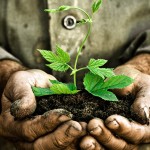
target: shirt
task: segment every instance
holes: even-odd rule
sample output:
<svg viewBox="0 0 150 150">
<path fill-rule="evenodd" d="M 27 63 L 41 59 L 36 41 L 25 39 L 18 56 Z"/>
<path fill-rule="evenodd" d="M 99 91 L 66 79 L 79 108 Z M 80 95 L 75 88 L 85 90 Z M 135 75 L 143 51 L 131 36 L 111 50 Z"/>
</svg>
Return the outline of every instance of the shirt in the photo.
<svg viewBox="0 0 150 150">
<path fill-rule="evenodd" d="M 68 19 L 71 17 L 78 21 L 84 18 L 87 19 L 82 12 L 75 10 L 71 10 L 54 14 L 49 14 L 43 10 L 49 8 L 57 8 L 62 5 L 68 5 L 80 7 L 87 11 L 91 15 L 91 7 L 92 3 L 91 1 L 67 0 L 60 1 L 58 0 L 49 0 L 48 2 L 45 0 L 40 1 L 36 0 L 33 0 L 28 3 L 26 0 L 11 0 L 6 1 L 0 0 L 0 23 L 0 45 L 12 54 L 23 62 L 27 67 L 34 68 L 39 68 L 46 71 L 50 70 L 45 66 L 45 63 L 42 58 L 37 49 L 45 49 L 55 51 L 56 44 L 60 45 L 65 51 L 69 52 L 71 59 L 71 64 L 73 65 L 78 48 L 87 32 L 88 25 L 76 26 L 72 29 L 67 29 L 64 25 L 64 19 L 68 17 Z M 132 42 L 138 35 L 145 31 L 147 35 L 147 30 L 150 29 L 150 0 L 128 0 L 124 1 L 116 0 L 110 0 L 108 1 L 104 0 L 98 13 L 94 14 L 93 19 L 92 31 L 88 40 L 84 46 L 84 48 L 78 62 L 78 67 L 86 66 L 90 58 L 101 58 L 109 60 L 107 66 L 111 67 L 115 67 L 121 63 L 119 58 L 124 52 L 131 45 L 133 46 Z M 58 72 L 53 74 L 59 79 L 68 80 L 70 79 L 69 73 L 65 74 L 65 76 Z M 134 50 L 135 49 L 139 48 L 144 41 L 148 39 L 146 46 L 149 46 L 149 35 L 148 38 L 143 38 L 138 45 L 134 46 Z M 1 53 L 1 59 L 3 56 Z M 82 76 L 82 74 L 78 76 Z"/>
<path fill-rule="evenodd" d="M 70 18 L 76 22 L 82 19 L 86 19 L 85 15 L 81 11 L 71 10 L 54 14 L 50 14 L 44 11 L 44 9 L 51 8 L 57 8 L 62 5 L 69 5 L 83 8 L 86 11 L 91 15 L 91 8 L 92 2 L 87 0 L 48 0 L 50 1 L 42 0 L 32 0 L 28 1 L 24 0 L 0 0 L 0 59 L 19 59 L 25 66 L 32 68 L 39 68 L 46 71 L 50 70 L 45 66 L 45 62 L 42 58 L 37 49 L 43 49 L 55 51 L 56 44 L 60 45 L 65 51 L 69 52 L 71 59 L 71 64 L 73 65 L 78 48 L 87 32 L 88 25 L 77 26 L 73 24 L 70 30 L 70 26 L 65 26 L 65 21 L 69 21 Z M 122 63 L 119 58 L 126 61 L 132 57 L 137 52 L 149 52 L 150 48 L 150 0 L 127 0 L 123 1 L 119 0 L 103 0 L 101 8 L 93 17 L 92 30 L 90 35 L 79 58 L 78 67 L 86 66 L 90 58 L 101 58 L 109 60 L 107 64 L 108 67 L 115 67 Z M 54 75 L 60 80 L 70 80 L 69 72 L 62 76 L 62 73 L 55 72 Z M 82 77 L 82 73 L 78 75 Z"/>
</svg>

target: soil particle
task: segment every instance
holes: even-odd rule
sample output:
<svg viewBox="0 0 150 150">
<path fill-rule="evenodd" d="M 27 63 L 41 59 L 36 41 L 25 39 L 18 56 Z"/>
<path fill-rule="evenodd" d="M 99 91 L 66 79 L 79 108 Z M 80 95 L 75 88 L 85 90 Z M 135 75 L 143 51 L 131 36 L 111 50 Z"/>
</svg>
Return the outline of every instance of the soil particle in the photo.
<svg viewBox="0 0 150 150">
<path fill-rule="evenodd" d="M 114 114 L 118 114 L 123 116 L 129 119 L 137 121 L 143 124 L 146 123 L 146 122 L 136 115 L 132 113 L 131 114 L 130 108 L 133 102 L 133 98 L 134 99 L 131 95 L 124 98 L 119 98 L 119 101 L 117 102 L 110 102 L 99 99 L 101 98 L 96 97 L 85 91 L 82 91 L 77 94 L 73 95 L 56 95 L 40 97 L 37 98 L 37 108 L 34 115 L 41 114 L 49 110 L 56 109 L 65 109 L 72 113 L 73 115 L 73 119 L 77 121 L 83 121 L 87 122 L 93 118 L 97 117 L 102 119 L 104 120 L 109 116 Z"/>
</svg>

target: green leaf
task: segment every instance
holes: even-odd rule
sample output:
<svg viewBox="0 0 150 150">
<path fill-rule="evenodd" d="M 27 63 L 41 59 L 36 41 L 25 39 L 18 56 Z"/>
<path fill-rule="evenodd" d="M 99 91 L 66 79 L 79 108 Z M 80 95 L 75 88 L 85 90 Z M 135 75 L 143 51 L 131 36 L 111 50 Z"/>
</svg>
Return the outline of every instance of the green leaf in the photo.
<svg viewBox="0 0 150 150">
<path fill-rule="evenodd" d="M 112 69 L 100 68 L 88 67 L 89 70 L 94 74 L 99 76 L 104 79 L 107 78 L 111 77 L 115 75 Z"/>
<path fill-rule="evenodd" d="M 103 59 L 99 59 L 95 60 L 96 59 L 90 59 L 90 60 L 87 67 L 92 73 L 101 77 L 104 79 L 107 77 L 111 77 L 114 76 L 114 73 L 112 69 L 108 68 L 98 68 L 100 67 L 107 63 L 107 60 Z"/>
<path fill-rule="evenodd" d="M 47 64 L 47 66 L 56 71 L 65 71 L 69 69 L 69 66 L 68 65 L 64 63 L 54 62 L 55 63 Z"/>
<path fill-rule="evenodd" d="M 69 69 L 69 65 L 67 64 L 70 60 L 70 57 L 68 53 L 66 52 L 61 48 L 57 45 L 56 48 L 56 54 L 53 52 L 46 50 L 38 50 L 41 54 L 47 61 L 51 63 L 52 64 L 47 64 L 47 66 L 56 71 L 65 71 Z"/>
<path fill-rule="evenodd" d="M 102 88 L 109 89 L 116 89 L 117 88 L 118 89 L 123 88 L 131 84 L 131 82 L 132 84 L 134 80 L 131 78 L 127 76 L 123 75 L 116 75 L 118 76 L 114 76 L 105 81 L 103 85 L 102 84 Z"/>
<path fill-rule="evenodd" d="M 71 9 L 71 7 L 66 5 L 63 5 L 58 8 L 56 9 L 47 9 L 43 10 L 46 12 L 53 13 L 64 11 Z"/>
<path fill-rule="evenodd" d="M 76 86 L 72 83 L 68 83 L 70 84 L 67 84 L 68 88 L 72 91 L 77 90 Z"/>
<path fill-rule="evenodd" d="M 53 84 L 60 84 L 63 83 L 58 81 L 58 80 L 51 80 L 49 81 Z"/>
<path fill-rule="evenodd" d="M 56 48 L 57 53 L 59 60 L 60 58 L 59 62 L 66 63 L 68 63 L 70 61 L 70 57 L 68 53 L 66 52 L 61 48 L 57 45 Z"/>
<path fill-rule="evenodd" d="M 99 70 L 97 74 L 100 75 L 102 75 L 106 77 L 107 78 L 109 78 L 116 75 L 114 73 L 113 70 L 114 69 L 106 68 L 99 68 Z"/>
<path fill-rule="evenodd" d="M 62 84 L 64 83 L 60 84 L 53 84 L 51 88 L 50 89 L 56 94 L 76 94 L 76 93 L 80 91 L 75 89 L 71 90 L 71 88 L 69 88 L 67 84 Z"/>
<path fill-rule="evenodd" d="M 32 87 L 32 90 L 35 96 L 41 96 L 52 95 L 55 93 L 52 91 L 48 88 Z"/>
<path fill-rule="evenodd" d="M 84 83 L 83 83 L 85 87 L 86 90 L 93 95 L 101 98 L 105 100 L 112 101 L 117 101 L 117 97 L 111 92 L 106 90 L 108 89 L 102 89 L 102 85 L 104 84 L 104 81 L 100 76 L 93 74 L 90 72 L 91 73 L 87 73 L 84 78 Z"/>
<path fill-rule="evenodd" d="M 73 83 L 66 84 L 58 81 L 59 80 L 50 80 L 50 81 L 52 84 L 53 85 L 49 88 L 48 88 L 32 87 L 33 92 L 35 96 L 44 96 L 48 95 L 61 94 L 75 94 L 79 92 L 81 90 L 77 90 Z"/>
<path fill-rule="evenodd" d="M 88 66 L 89 68 L 93 67 L 91 68 L 96 68 L 102 66 L 107 63 L 107 60 L 103 59 L 99 59 L 95 60 L 96 59 L 90 59 L 89 64 L 88 62 Z"/>
<path fill-rule="evenodd" d="M 61 82 L 57 80 L 51 80 L 49 81 L 53 84 L 63 84 L 67 85 L 67 86 L 71 91 L 76 90 L 77 90 L 75 85 L 72 83 L 70 83 L 66 84 Z"/>
<path fill-rule="evenodd" d="M 93 91 L 99 89 L 100 89 L 104 82 L 102 78 L 101 77 L 90 72 L 85 75 L 83 84 L 84 84 L 86 90 L 91 93 L 91 91 Z"/>
<path fill-rule="evenodd" d="M 101 68 L 96 68 L 88 67 L 88 68 L 92 74 L 93 73 L 95 75 L 97 75 L 103 79 L 105 79 L 105 76 L 102 74 L 101 73 L 99 70 Z"/>
<path fill-rule="evenodd" d="M 99 8 L 102 2 L 102 0 L 97 0 L 93 3 L 92 7 L 92 11 L 94 14 L 97 10 L 98 11 Z"/>
<path fill-rule="evenodd" d="M 92 92 L 93 95 L 101 98 L 107 101 L 118 101 L 118 100 L 115 94 L 109 91 L 100 89 L 101 90 L 97 90 L 93 91 Z"/>
<path fill-rule="evenodd" d="M 54 62 L 59 61 L 59 60 L 58 56 L 51 51 L 47 50 L 42 50 L 38 49 L 38 50 L 45 59 L 49 62 Z"/>
<path fill-rule="evenodd" d="M 45 59 L 49 62 L 55 62 L 64 63 L 68 63 L 70 61 L 70 57 L 68 53 L 64 51 L 64 50 L 57 45 L 56 48 L 56 50 L 57 56 L 54 52 L 46 50 L 42 50 L 38 49 L 38 50 Z"/>
</svg>

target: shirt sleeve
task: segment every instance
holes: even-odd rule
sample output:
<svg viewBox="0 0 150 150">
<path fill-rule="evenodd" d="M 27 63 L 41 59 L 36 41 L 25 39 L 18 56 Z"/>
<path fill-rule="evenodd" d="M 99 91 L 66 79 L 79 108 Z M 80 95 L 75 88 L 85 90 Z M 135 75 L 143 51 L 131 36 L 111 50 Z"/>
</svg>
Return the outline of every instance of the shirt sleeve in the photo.
<svg viewBox="0 0 150 150">
<path fill-rule="evenodd" d="M 140 35 L 143 36 L 143 40 L 139 47 L 137 49 L 135 53 L 135 54 L 144 53 L 145 52 L 146 53 L 150 53 L 150 30 L 148 30 L 142 34 Z"/>
<path fill-rule="evenodd" d="M 19 59 L 18 59 L 9 53 L 1 47 L 0 48 L 0 60 L 9 59 L 9 60 L 13 60 L 19 62 L 20 62 Z"/>
<path fill-rule="evenodd" d="M 141 53 L 150 53 L 150 30 L 146 30 L 146 31 L 140 34 L 133 40 L 129 46 L 121 56 L 120 59 L 122 62 L 125 62 L 132 58 L 132 57 Z"/>
</svg>

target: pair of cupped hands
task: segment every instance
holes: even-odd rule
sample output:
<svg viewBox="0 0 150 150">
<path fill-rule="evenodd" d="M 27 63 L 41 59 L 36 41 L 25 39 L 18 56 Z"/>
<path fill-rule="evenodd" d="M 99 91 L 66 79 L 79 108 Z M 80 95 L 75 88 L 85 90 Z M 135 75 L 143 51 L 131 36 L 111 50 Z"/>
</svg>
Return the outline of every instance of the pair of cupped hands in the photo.
<svg viewBox="0 0 150 150">
<path fill-rule="evenodd" d="M 54 77 L 40 70 L 36 70 L 32 69 L 32 70 L 23 71 L 19 71 L 13 74 L 9 79 L 3 93 L 1 101 L 2 103 L 2 112 L 0 118 L 1 125 L 0 130 L 2 136 L 14 142 L 17 148 L 23 150 L 76 150 L 80 149 L 87 150 L 99 150 L 103 149 L 118 150 L 136 150 L 139 144 L 144 143 L 150 143 L 150 126 L 146 124 L 142 125 L 138 123 L 127 119 L 121 116 L 117 115 L 113 115 L 104 120 L 97 118 L 90 120 L 89 123 L 73 121 L 71 117 L 72 117 L 71 113 L 66 110 L 60 109 L 51 110 L 47 112 L 42 115 L 35 116 L 34 118 L 30 119 L 15 120 L 13 115 L 19 118 L 21 118 L 33 113 L 36 107 L 36 100 L 31 88 L 32 86 L 41 87 L 50 87 L 49 79 L 54 80 Z M 127 65 L 123 65 L 115 69 L 116 74 L 124 74 L 129 76 L 134 79 L 134 83 L 123 89 L 118 90 L 114 91 L 118 94 L 123 95 L 133 94 L 136 98 L 132 106 L 131 107 L 132 111 L 138 112 L 140 116 L 147 120 L 149 123 L 150 103 L 150 76 L 139 71 L 131 66 Z"/>
</svg>

